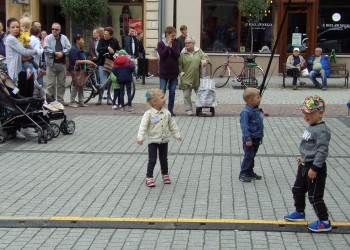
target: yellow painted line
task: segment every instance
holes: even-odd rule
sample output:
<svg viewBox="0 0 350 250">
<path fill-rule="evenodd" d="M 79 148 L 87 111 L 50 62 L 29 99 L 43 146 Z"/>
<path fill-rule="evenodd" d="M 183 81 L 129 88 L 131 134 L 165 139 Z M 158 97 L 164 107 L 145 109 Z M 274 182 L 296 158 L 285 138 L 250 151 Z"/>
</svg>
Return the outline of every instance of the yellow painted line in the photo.
<svg viewBox="0 0 350 250">
<path fill-rule="evenodd" d="M 121 217 L 86 217 L 64 216 L 43 217 L 9 216 L 0 216 L 0 221 L 12 220 L 15 221 L 36 221 L 34 220 L 43 221 L 62 221 L 97 222 L 127 222 L 150 223 L 196 223 L 215 224 L 213 223 L 221 224 L 248 224 L 281 225 L 306 225 L 311 222 L 306 221 L 300 222 L 291 222 L 283 220 L 253 220 L 231 219 L 217 219 L 195 218 L 143 218 Z M 332 222 L 332 226 L 337 227 L 350 227 L 350 222 Z"/>
<path fill-rule="evenodd" d="M 283 220 L 251 220 L 229 219 L 217 219 L 195 218 L 137 218 L 115 217 L 79 217 L 59 216 L 55 216 L 48 219 L 54 221 L 94 221 L 109 222 L 107 221 L 114 222 L 147 222 L 170 223 L 219 223 L 252 224 L 257 224 L 288 225 L 306 225 L 311 222 L 306 221 L 300 222 L 291 222 Z M 350 222 L 332 222 L 332 226 L 350 226 Z"/>
</svg>

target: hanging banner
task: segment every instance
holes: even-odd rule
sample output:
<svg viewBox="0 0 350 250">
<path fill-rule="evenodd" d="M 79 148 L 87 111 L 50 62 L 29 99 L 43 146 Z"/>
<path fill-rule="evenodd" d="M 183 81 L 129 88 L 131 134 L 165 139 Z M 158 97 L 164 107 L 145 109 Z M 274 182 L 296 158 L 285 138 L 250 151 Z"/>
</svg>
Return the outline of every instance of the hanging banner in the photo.
<svg viewBox="0 0 350 250">
<path fill-rule="evenodd" d="M 142 20 L 140 19 L 129 19 L 129 27 L 135 29 L 136 31 L 141 30 L 142 30 Z"/>
<path fill-rule="evenodd" d="M 302 37 L 302 33 L 292 33 L 292 46 L 301 46 L 302 44 L 301 45 Z"/>
</svg>

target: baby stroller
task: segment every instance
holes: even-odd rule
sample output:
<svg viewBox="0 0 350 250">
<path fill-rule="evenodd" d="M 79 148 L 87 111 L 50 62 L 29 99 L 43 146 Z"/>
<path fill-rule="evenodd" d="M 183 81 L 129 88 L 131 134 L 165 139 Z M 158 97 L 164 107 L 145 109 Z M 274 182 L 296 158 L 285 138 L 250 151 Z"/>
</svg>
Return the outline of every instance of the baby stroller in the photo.
<svg viewBox="0 0 350 250">
<path fill-rule="evenodd" d="M 54 137 L 57 132 L 57 127 L 50 124 L 50 119 L 54 119 L 53 115 L 54 111 L 43 109 L 44 99 L 34 97 L 28 98 L 24 98 L 17 94 L 18 90 L 13 82 L 10 78 L 4 71 L 0 70 L 0 139 L 0 143 L 4 142 L 8 139 L 15 137 L 16 131 L 22 128 L 34 128 L 38 134 L 38 143 L 44 142 L 45 143 Z M 66 123 L 65 132 L 67 131 L 68 123 L 64 115 L 64 120 L 62 123 Z M 74 129 L 75 131 L 75 124 Z"/>
<path fill-rule="evenodd" d="M 202 77 L 200 80 L 200 85 L 197 92 L 195 105 L 196 103 L 196 115 L 199 116 L 199 115 L 206 116 L 205 112 L 204 114 L 202 109 L 207 108 L 211 113 L 213 117 L 215 114 L 215 108 L 217 105 L 215 89 L 215 82 L 213 78 L 212 77 L 212 66 L 209 62 L 207 67 L 210 69 L 210 76 L 206 76 L 206 68 L 202 68 Z"/>
</svg>

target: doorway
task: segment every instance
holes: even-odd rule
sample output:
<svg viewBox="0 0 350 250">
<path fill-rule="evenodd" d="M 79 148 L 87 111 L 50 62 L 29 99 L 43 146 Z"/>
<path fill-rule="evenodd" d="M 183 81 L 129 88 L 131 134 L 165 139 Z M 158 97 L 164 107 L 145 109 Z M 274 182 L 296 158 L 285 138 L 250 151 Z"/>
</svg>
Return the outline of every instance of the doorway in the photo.
<svg viewBox="0 0 350 250">
<path fill-rule="evenodd" d="M 312 1 L 308 1 L 307 4 L 305 0 L 299 3 L 291 3 L 288 9 L 286 19 L 283 27 L 281 36 L 280 57 L 280 72 L 282 71 L 283 65 L 286 61 L 287 57 L 292 54 L 293 48 L 298 47 L 300 50 L 300 54 L 305 58 L 303 59 L 308 59 L 313 52 L 315 48 L 316 44 L 317 28 L 317 4 Z M 282 4 L 281 12 L 279 13 L 283 16 L 287 7 L 287 3 L 285 1 Z"/>
</svg>

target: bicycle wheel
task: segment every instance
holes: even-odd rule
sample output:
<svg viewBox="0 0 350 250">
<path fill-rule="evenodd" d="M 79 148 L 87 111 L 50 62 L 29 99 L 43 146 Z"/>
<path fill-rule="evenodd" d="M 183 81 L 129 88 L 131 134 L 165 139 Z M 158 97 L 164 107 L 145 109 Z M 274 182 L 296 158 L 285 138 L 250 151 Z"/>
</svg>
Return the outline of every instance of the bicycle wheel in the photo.
<svg viewBox="0 0 350 250">
<path fill-rule="evenodd" d="M 252 67 L 246 67 L 243 73 L 242 74 L 242 79 L 241 83 L 245 88 L 250 87 L 257 88 L 259 89 L 263 81 L 264 77 L 264 72 L 262 68 L 258 66 L 254 66 Z"/>
<path fill-rule="evenodd" d="M 86 79 L 86 86 L 85 84 L 83 93 L 84 97 L 84 103 L 86 103 L 91 99 L 94 94 L 94 88 L 92 87 L 93 77 L 91 74 L 89 74 Z M 73 82 L 71 82 L 70 88 L 70 92 L 72 92 Z M 76 96 L 75 101 L 77 103 L 79 102 L 78 97 L 79 96 Z"/>
<path fill-rule="evenodd" d="M 214 79 L 215 83 L 215 87 L 220 88 L 225 86 L 229 80 L 230 76 L 230 72 L 231 73 L 229 69 L 226 65 L 222 65 L 215 69 L 215 70 L 213 74 L 212 79 Z"/>
<path fill-rule="evenodd" d="M 135 95 L 136 89 L 135 83 L 133 78 L 133 80 L 131 84 L 131 101 L 133 100 Z M 109 91 L 109 97 L 111 101 L 113 100 L 114 96 L 114 90 L 112 85 L 110 82 Z M 127 98 L 127 95 L 125 95 L 125 98 Z M 127 103 L 127 101 L 123 102 L 126 103 Z"/>
</svg>

